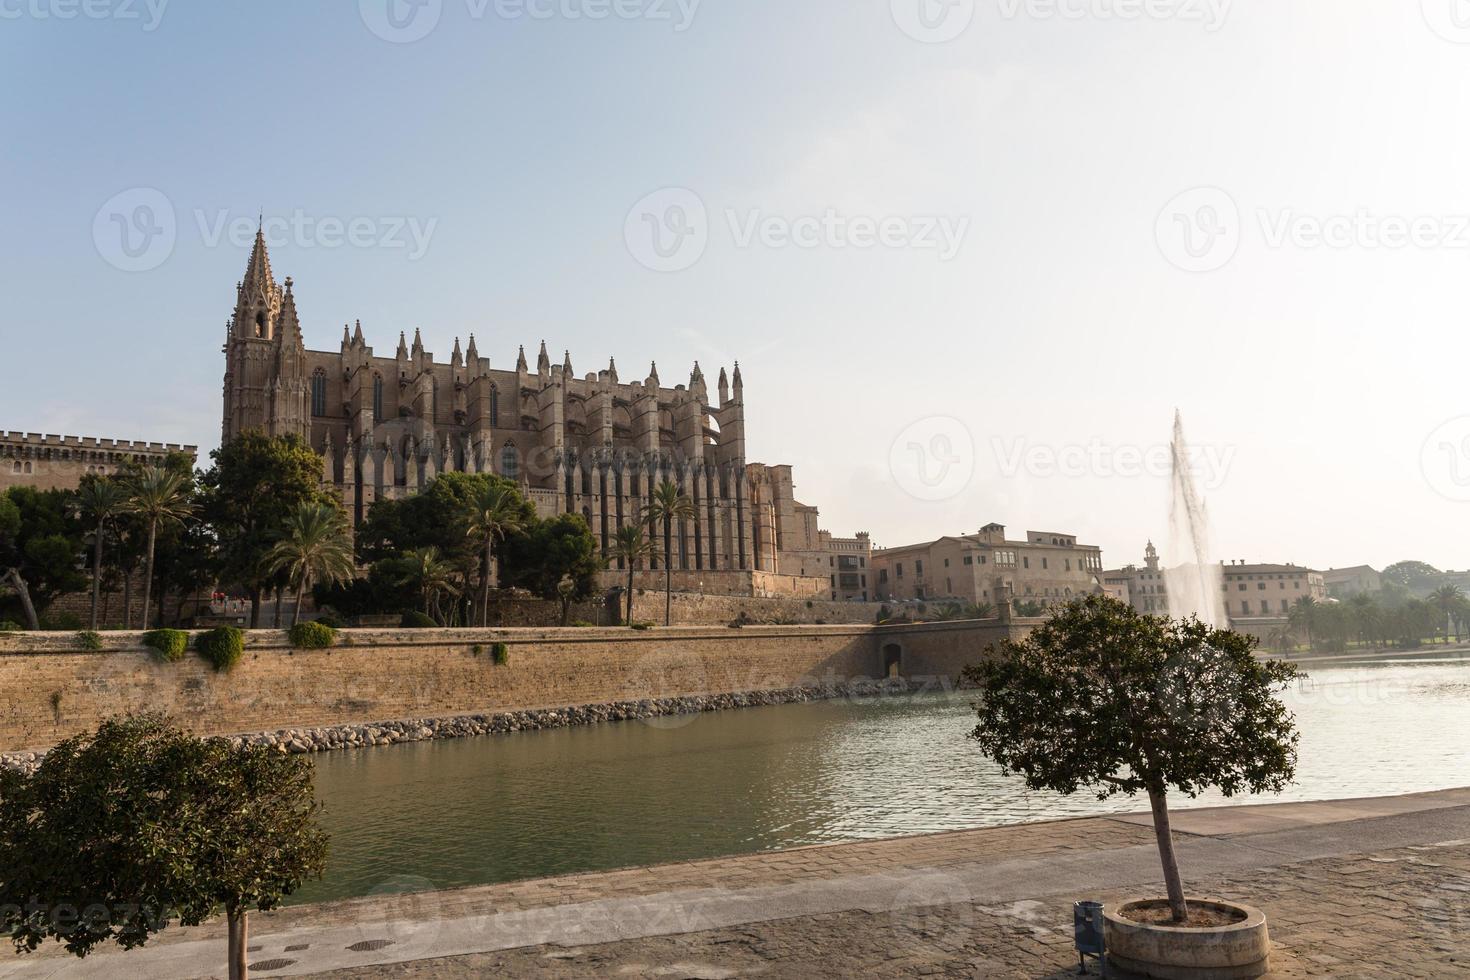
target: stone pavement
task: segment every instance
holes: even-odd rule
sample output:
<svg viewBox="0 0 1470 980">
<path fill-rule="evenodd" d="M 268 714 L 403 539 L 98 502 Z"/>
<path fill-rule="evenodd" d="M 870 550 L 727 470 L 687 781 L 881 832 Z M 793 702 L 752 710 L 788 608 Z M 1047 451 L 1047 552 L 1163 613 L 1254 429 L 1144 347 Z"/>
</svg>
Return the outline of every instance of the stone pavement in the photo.
<svg viewBox="0 0 1470 980">
<path fill-rule="evenodd" d="M 1158 890 L 1158 863 L 1147 815 L 1123 815 L 814 848 L 408 896 L 389 896 L 252 915 L 252 970 L 258 977 L 317 974 L 345 977 L 531 976 L 772 977 L 849 976 L 1062 977 L 1077 971 L 1071 946 L 1070 901 L 1081 898 L 1112 900 Z M 1273 964 L 1278 976 L 1470 976 L 1470 789 L 1384 799 L 1181 811 L 1174 816 L 1179 853 L 1191 892 L 1248 901 L 1266 910 L 1278 948 Z M 145 949 L 72 961 L 55 952 L 5 961 L 0 976 L 216 976 L 223 964 L 223 930 L 216 924 L 193 930 L 170 930 Z"/>
</svg>

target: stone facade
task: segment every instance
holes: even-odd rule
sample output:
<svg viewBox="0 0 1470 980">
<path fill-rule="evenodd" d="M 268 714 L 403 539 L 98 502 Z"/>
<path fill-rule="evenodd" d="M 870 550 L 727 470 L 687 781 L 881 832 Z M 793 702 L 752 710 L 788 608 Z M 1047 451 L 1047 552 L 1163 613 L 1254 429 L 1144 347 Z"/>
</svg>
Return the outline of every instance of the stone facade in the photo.
<svg viewBox="0 0 1470 980">
<path fill-rule="evenodd" d="M 1105 571 L 1102 576 L 1104 591 L 1129 604 L 1138 612 L 1167 616 L 1169 609 L 1165 574 L 1161 567 L 1157 550 L 1150 540 L 1145 548 L 1145 561 L 1142 567 L 1130 564 L 1119 569 Z"/>
<path fill-rule="evenodd" d="M 1102 561 L 1100 547 L 1078 543 L 1073 535 L 1058 532 L 1028 531 L 1026 540 L 1007 540 L 1005 526 L 991 523 L 975 534 L 943 537 L 933 542 L 875 550 L 872 555 L 877 600 L 948 600 L 999 605 L 1012 598 L 1052 603 L 1101 591 Z"/>
<path fill-rule="evenodd" d="M 0 436 L 0 492 L 14 486 L 25 486 L 37 489 L 75 489 L 86 475 L 114 475 L 130 464 L 162 464 L 170 454 L 185 453 L 192 459 L 197 455 L 197 447 L 185 445 L 4 431 Z"/>
<path fill-rule="evenodd" d="M 658 483 L 667 478 L 677 484 L 695 505 L 695 516 L 676 529 L 674 567 L 689 572 L 791 573 L 782 558 L 787 538 L 804 549 L 810 543 L 791 492 L 791 468 L 747 462 L 743 379 L 737 363 L 730 375 L 722 368 L 712 389 L 696 361 L 686 384 L 665 387 L 654 364 L 645 379 L 622 380 L 614 361 L 595 373 L 575 374 L 570 353 L 553 365 L 543 342 L 533 369 L 522 347 L 512 369 L 493 368 L 472 336 L 443 363 L 425 350 L 417 329 L 411 344 L 402 331 L 393 356 L 379 356 L 365 338 L 361 323 L 344 327 L 338 351 L 307 349 L 291 278 L 276 284 L 263 234 L 258 234 L 226 329 L 222 440 L 250 430 L 301 437 L 324 457 L 323 481 L 338 493 L 356 524 L 376 500 L 409 496 L 443 472 L 495 473 L 518 482 L 542 515 L 581 514 L 605 551 L 621 526 L 636 520 Z M 743 581 L 732 587 L 737 594 L 755 587 Z M 815 582 L 798 593 L 821 591 Z"/>
<path fill-rule="evenodd" d="M 1370 566 L 1363 565 L 1340 569 L 1330 569 L 1322 573 L 1326 592 L 1330 598 L 1345 599 L 1358 594 L 1372 594 L 1382 590 L 1382 575 Z"/>
</svg>

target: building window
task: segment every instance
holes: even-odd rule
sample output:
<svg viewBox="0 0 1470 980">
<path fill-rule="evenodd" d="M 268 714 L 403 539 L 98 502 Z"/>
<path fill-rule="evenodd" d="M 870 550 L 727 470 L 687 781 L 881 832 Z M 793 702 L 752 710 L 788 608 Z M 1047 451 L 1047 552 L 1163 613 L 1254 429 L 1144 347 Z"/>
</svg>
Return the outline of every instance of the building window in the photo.
<svg viewBox="0 0 1470 980">
<path fill-rule="evenodd" d="M 915 560 L 915 572 L 916 576 L 922 576 L 924 569 L 922 560 Z"/>
<path fill-rule="evenodd" d="M 311 412 L 314 417 L 321 417 L 326 415 L 327 390 L 327 380 L 324 370 L 318 369 L 313 375 L 311 381 Z"/>
<path fill-rule="evenodd" d="M 513 443 L 507 443 L 503 448 L 501 454 L 501 466 L 500 475 L 511 480 L 519 479 L 519 464 L 517 450 Z"/>
<path fill-rule="evenodd" d="M 895 568 L 895 572 L 896 578 L 901 579 L 903 578 L 903 567 L 902 563 L 896 563 Z"/>
<path fill-rule="evenodd" d="M 375 374 L 373 379 L 372 400 L 372 409 L 375 422 L 380 422 L 383 418 L 383 381 L 380 374 Z"/>
<path fill-rule="evenodd" d="M 499 411 L 499 400 L 498 389 L 492 385 L 490 393 L 490 424 L 492 428 L 499 427 L 498 417 Z"/>
<path fill-rule="evenodd" d="M 1023 564 L 1023 567 L 1029 569 L 1029 556 L 1023 556 L 1022 560 Z"/>
</svg>

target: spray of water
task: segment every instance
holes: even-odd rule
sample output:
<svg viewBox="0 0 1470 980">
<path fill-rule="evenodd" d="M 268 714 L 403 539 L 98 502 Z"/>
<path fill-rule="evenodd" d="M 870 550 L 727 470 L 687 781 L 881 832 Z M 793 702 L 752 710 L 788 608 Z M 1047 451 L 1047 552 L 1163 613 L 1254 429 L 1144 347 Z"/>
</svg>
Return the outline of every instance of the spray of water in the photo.
<svg viewBox="0 0 1470 980">
<path fill-rule="evenodd" d="M 1172 617 L 1195 616 L 1208 625 L 1222 628 L 1229 625 L 1223 603 L 1221 567 L 1211 558 L 1207 510 L 1195 487 L 1181 417 L 1176 410 L 1171 447 L 1170 549 L 1164 573 L 1170 613 Z"/>
</svg>

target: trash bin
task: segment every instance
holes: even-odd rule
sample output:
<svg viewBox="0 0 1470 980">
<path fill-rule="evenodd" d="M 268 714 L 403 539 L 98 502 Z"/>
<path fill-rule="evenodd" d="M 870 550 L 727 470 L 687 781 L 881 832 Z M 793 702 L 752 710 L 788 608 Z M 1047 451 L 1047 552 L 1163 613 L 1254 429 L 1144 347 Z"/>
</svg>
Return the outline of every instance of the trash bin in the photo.
<svg viewBox="0 0 1470 980">
<path fill-rule="evenodd" d="M 1079 975 L 1087 973 L 1086 958 L 1091 956 L 1097 959 L 1103 976 L 1106 976 L 1106 968 L 1104 942 L 1104 921 L 1103 904 L 1092 901 L 1080 901 L 1074 903 L 1074 941 L 1079 957 Z"/>
</svg>

